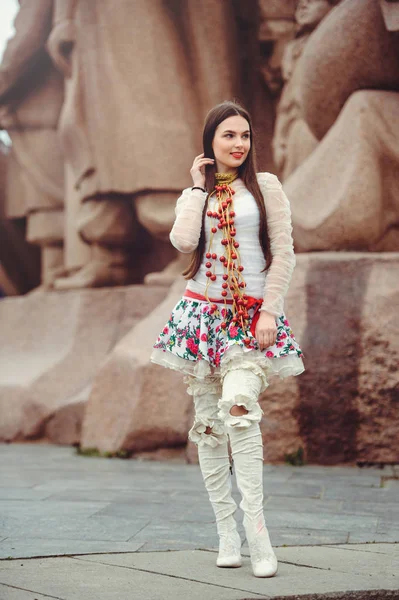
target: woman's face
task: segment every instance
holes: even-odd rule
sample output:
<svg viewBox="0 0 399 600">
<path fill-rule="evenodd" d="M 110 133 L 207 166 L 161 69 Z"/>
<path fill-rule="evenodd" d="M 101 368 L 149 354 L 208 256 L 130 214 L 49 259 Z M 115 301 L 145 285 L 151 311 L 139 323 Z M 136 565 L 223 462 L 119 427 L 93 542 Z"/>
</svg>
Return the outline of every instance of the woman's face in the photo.
<svg viewBox="0 0 399 600">
<path fill-rule="evenodd" d="M 218 125 L 215 131 L 212 146 L 216 161 L 216 170 L 223 173 L 234 172 L 239 166 L 243 164 L 247 157 L 251 146 L 249 122 L 240 115 L 235 115 L 227 118 Z"/>
</svg>

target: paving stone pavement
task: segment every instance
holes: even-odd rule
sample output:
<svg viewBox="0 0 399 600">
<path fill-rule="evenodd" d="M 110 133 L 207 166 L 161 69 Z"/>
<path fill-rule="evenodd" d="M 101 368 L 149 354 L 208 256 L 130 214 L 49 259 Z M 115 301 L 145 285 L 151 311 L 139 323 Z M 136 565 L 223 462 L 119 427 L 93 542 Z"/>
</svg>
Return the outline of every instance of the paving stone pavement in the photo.
<svg viewBox="0 0 399 600">
<path fill-rule="evenodd" d="M 191 598 L 230 599 L 263 598 L 399 598 L 399 473 L 396 467 L 374 468 L 268 465 L 264 467 L 265 512 L 269 530 L 280 563 L 278 576 L 268 580 L 256 579 L 251 574 L 247 544 L 243 545 L 244 564 L 241 569 L 216 569 L 215 564 L 217 541 L 213 515 L 198 466 L 174 462 L 159 462 L 81 457 L 72 448 L 40 444 L 0 445 L 0 600 L 56 598 L 60 600 L 95 600 L 135 598 L 146 600 Z M 234 496 L 239 503 L 239 492 L 234 487 Z M 239 509 L 236 519 L 241 523 L 242 515 Z M 239 525 L 240 536 L 245 539 L 243 528 Z"/>
</svg>

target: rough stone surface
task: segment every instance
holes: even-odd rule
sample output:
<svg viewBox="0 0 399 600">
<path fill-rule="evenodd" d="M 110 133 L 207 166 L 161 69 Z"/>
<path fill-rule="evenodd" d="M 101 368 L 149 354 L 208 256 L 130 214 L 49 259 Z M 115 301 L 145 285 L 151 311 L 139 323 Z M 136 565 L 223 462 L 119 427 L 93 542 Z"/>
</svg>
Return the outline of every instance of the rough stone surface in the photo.
<svg viewBox="0 0 399 600">
<path fill-rule="evenodd" d="M 165 190 L 178 191 L 190 183 L 188 157 L 195 156 L 201 133 L 201 119 L 213 104 L 241 91 L 238 50 L 235 41 L 238 34 L 234 11 L 228 3 L 206 3 L 189 3 L 181 13 L 179 20 L 172 18 L 174 8 L 160 3 L 153 5 L 141 0 L 134 5 L 128 0 L 121 0 L 118 11 L 114 11 L 112 0 L 101 0 L 95 5 L 78 2 L 74 11 L 64 7 L 66 3 L 58 2 L 51 37 L 50 52 L 54 61 L 62 68 L 58 40 L 70 37 L 72 50 L 63 71 L 66 76 L 70 75 L 59 133 L 65 144 L 66 161 L 72 165 L 75 179 L 82 197 L 112 191 L 129 193 Z M 224 22 L 223 34 L 215 38 L 212 34 L 212 25 Z M 193 83 L 191 67 L 196 69 L 197 77 Z M 154 40 L 149 31 L 158 31 Z M 156 152 L 156 161 L 148 160 Z M 148 75 L 142 79 L 143 67 Z M 171 152 L 176 159 L 170 162 Z"/>
<path fill-rule="evenodd" d="M 156 309 L 138 323 L 116 346 L 98 373 L 93 383 L 93 388 L 84 418 L 81 443 L 82 447 L 95 447 L 105 451 L 115 451 L 121 448 L 134 452 L 172 446 L 186 445 L 192 399 L 186 392 L 181 374 L 168 369 L 163 369 L 149 362 L 151 350 L 159 331 L 164 327 L 165 315 L 177 301 L 182 292 L 182 281 L 179 279 L 165 299 Z"/>
<path fill-rule="evenodd" d="M 381 9 L 386 3 L 399 19 L 398 3 L 346 0 L 333 9 L 310 37 L 295 72 L 299 90 L 297 94 L 301 101 L 301 115 L 314 135 L 321 141 L 306 160 L 296 168 L 283 184 L 291 203 L 296 250 L 300 252 L 319 250 L 344 250 L 399 251 L 399 206 L 398 202 L 399 126 L 399 40 L 397 31 L 388 31 Z M 300 133 L 300 138 L 294 146 L 299 148 L 306 138 Z"/>
<path fill-rule="evenodd" d="M 40 246 L 42 250 L 42 283 L 47 284 L 52 280 L 52 270 L 45 255 L 56 245 L 59 257 L 56 267 L 62 266 L 62 254 L 64 214 L 63 174 L 64 168 L 62 152 L 56 129 L 63 100 L 63 83 L 60 75 L 53 66 L 45 48 L 46 41 L 50 32 L 53 3 L 48 0 L 39 0 L 34 3 L 21 1 L 14 25 L 14 34 L 6 45 L 0 66 L 0 126 L 8 132 L 12 141 L 12 164 L 8 161 L 9 172 L 6 197 L 3 207 L 6 218 L 26 218 L 26 240 Z M 14 270 L 23 271 L 23 257 L 18 255 L 13 247 L 11 239 L 7 239 L 7 248 L 14 256 L 15 263 L 10 271 L 11 276 Z"/>
<path fill-rule="evenodd" d="M 181 374 L 149 363 L 151 349 L 173 306 L 183 292 L 185 283 L 183 279 L 176 281 L 165 298 L 165 288 L 136 286 L 106 290 L 30 296 L 3 301 L 0 306 L 0 317 L 3 324 L 1 408 L 2 412 L 1 435 L 3 440 L 44 437 L 58 443 L 76 444 L 80 441 L 83 447 L 115 452 L 121 449 L 162 457 L 162 450 L 176 458 L 186 456 L 187 462 L 197 462 L 196 448 L 187 442 L 187 433 L 192 421 L 193 407 Z M 347 253 L 314 253 L 297 255 L 297 265 L 286 302 L 286 313 L 305 354 L 305 371 L 301 376 L 284 380 L 273 379 L 261 399 L 264 416 L 262 422 L 265 461 L 281 461 L 303 449 L 307 460 L 313 463 L 370 462 L 398 462 L 396 435 L 398 428 L 398 326 L 391 309 L 398 304 L 399 258 L 397 254 Z"/>
<path fill-rule="evenodd" d="M 27 438 L 38 438 L 48 435 L 52 441 L 60 443 L 76 443 L 82 414 L 82 407 L 79 403 L 85 402 L 91 380 L 104 360 L 117 342 L 142 317 L 144 312 L 153 308 L 159 303 L 165 291 L 160 287 L 131 286 L 126 288 L 69 292 L 64 294 L 36 292 L 25 297 L 12 298 L 3 300 L 0 306 L 0 320 L 2 324 L 2 344 L 0 350 L 1 373 L 0 378 L 0 439 L 9 441 Z"/>
<path fill-rule="evenodd" d="M 290 201 L 291 206 L 295 246 L 297 253 L 317 250 L 348 250 L 397 251 L 399 247 L 399 205 L 398 201 L 399 185 L 397 176 L 399 160 L 399 92 L 364 90 L 351 95 L 333 126 L 311 154 L 284 182 L 284 189 Z"/>
<path fill-rule="evenodd" d="M 314 253 L 298 256 L 297 265 L 286 303 L 286 311 L 294 331 L 305 353 L 305 371 L 301 376 L 283 381 L 275 381 L 266 391 L 261 400 L 264 415 L 262 426 L 266 461 L 283 460 L 285 455 L 297 451 L 301 446 L 311 462 L 332 464 L 354 460 L 390 462 L 399 460 L 395 439 L 399 424 L 396 406 L 399 398 L 399 380 L 396 366 L 399 354 L 397 327 L 391 308 L 398 303 L 399 258 L 397 254 L 362 254 Z"/>
<path fill-rule="evenodd" d="M 283 20 L 294 21 L 295 5 L 296 5 L 295 0 L 286 0 L 282 3 L 281 0 L 259 0 L 259 6 L 262 17 L 270 19 L 279 19 Z"/>
<path fill-rule="evenodd" d="M 395 440 L 398 428 L 398 416 L 399 384 L 397 366 L 399 352 L 397 324 L 391 309 L 398 304 L 399 254 L 319 253 L 309 255 L 299 261 L 298 276 L 305 272 L 306 313 L 295 312 L 295 320 L 306 324 L 300 340 L 303 345 L 307 370 L 298 379 L 298 392 L 292 417 L 297 419 L 300 438 L 310 461 L 333 464 L 344 461 L 386 461 L 397 462 L 399 458 Z M 299 298 L 299 290 L 294 287 L 289 298 Z"/>
<path fill-rule="evenodd" d="M 318 139 L 324 136 L 333 124 L 349 96 L 357 90 L 370 89 L 399 90 L 399 68 L 398 39 L 395 33 L 387 31 L 381 11 L 380 3 L 373 0 L 348 0 L 343 2 L 326 17 L 312 36 L 311 41 L 306 47 L 301 65 L 303 71 L 302 90 L 304 117 Z"/>
<path fill-rule="evenodd" d="M 55 64 L 65 77 L 65 97 L 58 129 L 72 186 L 81 201 L 71 228 L 77 230 L 95 254 L 98 244 L 111 255 L 100 264 L 93 259 L 78 272 L 55 280 L 56 289 L 111 285 L 135 282 L 152 270 L 145 257 L 154 237 L 169 243 L 168 235 L 173 223 L 176 199 L 183 188 L 191 184 L 189 169 L 201 146 L 202 121 L 211 107 L 227 98 L 238 97 L 247 86 L 247 78 L 243 77 L 239 48 L 245 47 L 243 55 L 255 54 L 250 35 L 247 42 L 239 32 L 240 9 L 228 3 L 195 2 L 178 9 L 173 3 L 121 0 L 115 12 L 112 0 L 100 0 L 95 4 L 82 2 L 66 3 L 62 1 L 54 2 L 53 27 L 49 37 L 48 50 Z M 166 267 L 166 256 L 162 251 L 158 257 L 154 254 L 155 269 Z M 223 34 L 213 37 L 213 27 L 223 23 Z M 121 258 L 128 270 L 115 269 Z M 256 15 L 252 13 L 250 27 L 256 27 Z M 60 50 L 68 45 L 68 55 Z M 148 34 L 156 30 L 157 36 Z"/>
<path fill-rule="evenodd" d="M 87 387 L 80 396 L 80 400 L 76 401 L 73 400 L 69 402 L 50 417 L 45 426 L 45 436 L 50 442 L 66 445 L 79 445 L 81 434 L 81 427 L 88 397 L 89 391 Z"/>
<path fill-rule="evenodd" d="M 9 217 L 23 217 L 29 209 L 35 213 L 28 215 L 27 238 L 42 246 L 42 284 L 62 290 L 122 285 L 142 281 L 145 275 L 164 268 L 177 254 L 171 250 L 168 237 L 174 218 L 175 201 L 182 189 L 191 184 L 190 165 L 201 149 L 203 119 L 213 105 L 234 97 L 250 107 L 264 148 L 260 160 L 270 165 L 272 161 L 268 147 L 271 131 L 272 111 L 264 110 L 264 102 L 271 102 L 270 94 L 261 85 L 253 67 L 259 58 L 256 40 L 258 20 L 256 3 L 190 2 L 179 8 L 175 3 L 120 0 L 116 12 L 112 0 L 66 2 L 61 0 L 20 1 L 15 21 L 15 34 L 7 44 L 0 67 L 0 126 L 10 132 L 13 144 L 6 212 Z M 59 254 L 57 263 L 50 268 L 46 251 L 55 241 Z M 108 258 L 98 262 L 94 257 L 99 245 L 108 251 Z M 15 261 L 22 276 L 26 262 L 15 253 Z M 59 206 L 58 215 L 52 215 L 50 209 Z M 219 28 L 219 35 L 214 37 L 214 27 Z M 33 289 L 35 281 L 26 287 Z"/>
<path fill-rule="evenodd" d="M 360 254 L 318 253 L 298 256 L 297 265 L 286 303 L 286 312 L 296 336 L 304 349 L 306 372 L 300 376 L 282 381 L 275 379 L 260 399 L 264 414 L 262 425 L 265 460 L 279 461 L 303 448 L 309 461 L 332 464 L 349 461 L 393 462 L 399 460 L 396 450 L 395 438 L 398 425 L 396 406 L 399 392 L 396 364 L 399 353 L 395 320 L 390 319 L 388 337 L 386 316 L 398 302 L 395 271 L 399 269 L 399 257 L 395 254 Z M 177 281 L 165 301 L 120 342 L 96 379 L 85 421 L 83 444 L 114 450 L 118 447 L 139 451 L 171 444 L 168 429 L 163 423 L 172 414 L 180 432 L 174 443 L 183 444 L 192 419 L 192 408 L 180 375 L 160 367 L 147 365 L 150 348 L 167 319 L 170 310 L 183 290 L 183 281 Z M 119 414 L 109 412 L 108 401 L 110 389 L 119 399 Z M 187 462 L 197 462 L 196 448 L 188 443 Z M 136 382 L 134 393 L 131 383 Z M 165 417 L 164 406 L 169 409 Z"/>
</svg>

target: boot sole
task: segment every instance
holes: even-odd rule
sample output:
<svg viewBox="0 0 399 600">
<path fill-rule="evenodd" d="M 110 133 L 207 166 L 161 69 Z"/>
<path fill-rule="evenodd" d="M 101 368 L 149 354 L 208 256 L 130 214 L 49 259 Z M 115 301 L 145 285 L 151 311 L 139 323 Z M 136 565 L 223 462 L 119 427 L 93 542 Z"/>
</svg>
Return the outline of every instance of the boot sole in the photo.
<svg viewBox="0 0 399 600">
<path fill-rule="evenodd" d="M 277 574 L 278 570 L 277 568 L 275 571 L 269 574 L 262 575 L 260 574 L 258 575 L 253 572 L 253 575 L 258 578 L 269 578 L 273 577 Z"/>
<path fill-rule="evenodd" d="M 238 568 L 242 566 L 242 561 L 234 561 L 236 562 L 226 563 L 225 564 L 216 562 L 216 566 L 220 568 Z"/>
</svg>

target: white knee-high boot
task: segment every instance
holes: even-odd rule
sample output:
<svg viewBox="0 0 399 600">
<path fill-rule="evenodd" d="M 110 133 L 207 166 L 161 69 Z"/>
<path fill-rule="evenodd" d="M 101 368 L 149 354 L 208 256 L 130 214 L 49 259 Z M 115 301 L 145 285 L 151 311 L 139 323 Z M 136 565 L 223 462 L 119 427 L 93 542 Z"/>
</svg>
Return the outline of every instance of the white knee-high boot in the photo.
<svg viewBox="0 0 399 600">
<path fill-rule="evenodd" d="M 241 540 L 236 527 L 234 516 L 237 506 L 231 495 L 230 459 L 228 452 L 228 439 L 226 434 L 224 440 L 215 447 L 205 444 L 198 446 L 199 462 L 203 478 L 215 516 L 219 540 L 219 552 L 216 564 L 220 567 L 241 567 Z"/>
<path fill-rule="evenodd" d="M 190 385 L 188 392 L 193 394 L 195 409 L 195 417 L 193 426 L 189 433 L 189 439 L 198 445 L 199 462 L 203 478 L 216 519 L 217 530 L 219 537 L 219 552 L 216 563 L 220 567 L 241 567 L 241 540 L 237 530 L 234 516 L 237 506 L 231 495 L 231 488 L 230 459 L 228 449 L 228 438 L 223 424 L 217 417 L 218 410 L 217 405 L 220 394 L 220 389 L 216 391 L 214 386 L 198 383 L 190 380 Z"/>
<path fill-rule="evenodd" d="M 263 445 L 259 424 L 253 422 L 247 427 L 228 427 L 237 482 L 242 498 L 240 505 L 244 513 L 244 526 L 249 547 L 253 572 L 256 577 L 270 577 L 276 574 L 278 566 L 277 560 L 271 544 L 263 513 Z"/>
<path fill-rule="evenodd" d="M 259 395 L 268 385 L 264 372 L 250 356 L 243 356 L 236 363 L 232 362 L 223 372 L 223 392 L 220 400 L 218 417 L 224 422 L 230 441 L 234 463 L 237 485 L 242 496 L 240 506 L 244 513 L 244 526 L 250 551 L 253 574 L 258 577 L 272 577 L 277 571 L 277 559 L 273 550 L 265 523 L 263 511 L 263 445 L 259 424 L 262 414 L 258 401 Z M 246 410 L 245 414 L 236 416 L 231 413 L 232 406 L 241 406 Z"/>
</svg>

